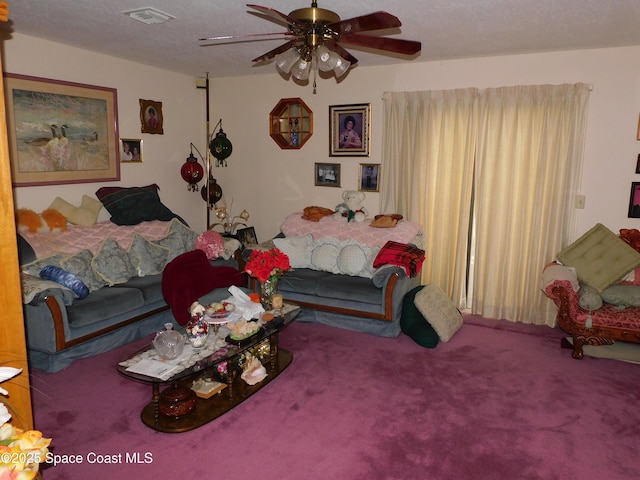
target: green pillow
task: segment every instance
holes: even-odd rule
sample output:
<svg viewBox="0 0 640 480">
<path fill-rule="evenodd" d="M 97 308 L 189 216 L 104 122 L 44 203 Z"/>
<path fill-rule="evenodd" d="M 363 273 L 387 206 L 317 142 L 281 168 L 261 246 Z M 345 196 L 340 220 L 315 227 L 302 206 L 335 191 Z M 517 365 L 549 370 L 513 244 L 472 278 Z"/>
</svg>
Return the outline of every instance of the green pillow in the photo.
<svg viewBox="0 0 640 480">
<path fill-rule="evenodd" d="M 411 338 L 420 345 L 426 348 L 435 348 L 439 341 L 439 337 L 434 328 L 430 325 L 416 306 L 414 302 L 416 294 L 422 290 L 425 286 L 417 286 L 404 295 L 402 307 L 402 315 L 400 321 L 401 331 Z"/>
<path fill-rule="evenodd" d="M 66 258 L 61 262 L 60 267 L 76 277 L 87 286 L 90 292 L 98 290 L 107 285 L 106 281 L 96 274 L 91 264 L 93 259 L 93 254 L 89 249 L 85 249 L 70 257 Z"/>
<path fill-rule="evenodd" d="M 155 183 L 144 187 L 131 187 L 127 188 L 119 187 L 103 187 L 96 191 L 96 195 L 111 215 L 111 221 L 118 225 L 136 225 L 144 221 L 151 221 L 155 220 L 168 221 L 179 216 L 175 214 L 161 202 L 158 192 L 159 188 Z"/>
<path fill-rule="evenodd" d="M 169 248 L 164 247 L 156 244 L 136 232 L 128 253 L 132 263 L 137 272 L 137 276 L 153 275 L 160 274 L 163 270 L 170 252 Z"/>
<path fill-rule="evenodd" d="M 168 234 L 161 239 L 153 241 L 154 244 L 167 248 L 169 252 L 166 263 L 168 263 L 175 258 L 186 251 L 184 247 L 183 242 L 180 236 L 177 232 L 173 232 Z"/>
<path fill-rule="evenodd" d="M 186 225 L 176 218 L 173 218 L 171 222 L 168 232 L 169 233 L 175 232 L 179 234 L 182 240 L 185 251 L 189 251 L 193 250 L 195 242 L 199 235 L 198 233 L 190 229 Z"/>
<path fill-rule="evenodd" d="M 599 309 L 602 306 L 603 300 L 600 294 L 597 289 L 586 284 L 581 284 L 579 291 L 579 306 L 584 309 L 590 311 Z"/>
<path fill-rule="evenodd" d="M 603 290 L 601 294 L 603 301 L 623 308 L 628 307 L 636 307 L 640 306 L 640 286 L 634 285 L 614 285 Z"/>
<path fill-rule="evenodd" d="M 102 278 L 109 286 L 124 283 L 136 276 L 136 270 L 131 261 L 127 251 L 120 246 L 115 239 L 111 237 L 107 237 L 102 244 L 99 250 L 93 258 L 91 263 L 92 267 L 98 276 Z"/>
</svg>

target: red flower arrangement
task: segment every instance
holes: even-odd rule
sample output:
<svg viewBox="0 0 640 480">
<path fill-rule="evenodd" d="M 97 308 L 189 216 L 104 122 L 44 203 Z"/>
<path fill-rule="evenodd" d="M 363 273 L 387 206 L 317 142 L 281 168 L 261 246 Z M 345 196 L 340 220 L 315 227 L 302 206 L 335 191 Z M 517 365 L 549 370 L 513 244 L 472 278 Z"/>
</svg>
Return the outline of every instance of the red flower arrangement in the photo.
<svg viewBox="0 0 640 480">
<path fill-rule="evenodd" d="M 245 272 L 251 276 L 255 277 L 261 282 L 265 282 L 273 277 L 280 278 L 284 272 L 290 269 L 290 264 L 289 257 L 276 247 L 269 250 L 253 250 L 250 255 L 245 267 Z"/>
</svg>

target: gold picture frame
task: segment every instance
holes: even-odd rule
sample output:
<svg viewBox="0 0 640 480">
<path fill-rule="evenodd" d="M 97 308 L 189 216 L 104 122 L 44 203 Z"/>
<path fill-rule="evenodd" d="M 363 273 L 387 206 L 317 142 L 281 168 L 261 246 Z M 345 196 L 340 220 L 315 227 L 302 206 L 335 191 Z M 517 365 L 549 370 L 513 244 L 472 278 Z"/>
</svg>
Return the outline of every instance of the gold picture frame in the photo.
<svg viewBox="0 0 640 480">
<path fill-rule="evenodd" d="M 344 156 L 354 157 L 370 155 L 370 128 L 371 104 L 355 104 L 353 105 L 335 105 L 329 107 L 330 157 Z"/>
<path fill-rule="evenodd" d="M 5 96 L 7 112 L 8 134 L 12 179 L 14 187 L 113 181 L 120 181 L 120 168 L 118 142 L 117 105 L 117 90 L 111 88 L 15 74 L 5 73 Z"/>
<path fill-rule="evenodd" d="M 150 100 L 139 99 L 140 109 L 141 133 L 159 134 L 163 134 L 163 123 L 162 102 L 158 102 Z"/>
<path fill-rule="evenodd" d="M 124 138 L 120 138 L 120 155 L 122 163 L 143 163 L 143 151 L 142 147 L 143 141 L 140 139 Z"/>
</svg>

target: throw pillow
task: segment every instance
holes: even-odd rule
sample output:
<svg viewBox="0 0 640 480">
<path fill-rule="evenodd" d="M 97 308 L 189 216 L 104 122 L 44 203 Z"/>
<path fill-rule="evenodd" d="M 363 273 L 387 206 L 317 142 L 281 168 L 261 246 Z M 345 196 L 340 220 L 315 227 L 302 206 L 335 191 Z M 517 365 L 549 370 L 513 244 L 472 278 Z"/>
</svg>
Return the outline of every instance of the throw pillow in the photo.
<svg viewBox="0 0 640 480">
<path fill-rule="evenodd" d="M 40 273 L 40 277 L 47 280 L 51 280 L 72 290 L 78 299 L 82 299 L 89 295 L 90 291 L 88 287 L 77 277 L 69 272 L 59 267 L 53 266 L 45 266 Z"/>
<path fill-rule="evenodd" d="M 76 208 L 75 206 L 60 197 L 56 197 L 52 203 L 49 207 L 49 209 L 53 209 L 59 212 L 68 219 Z"/>
<path fill-rule="evenodd" d="M 431 325 L 427 321 L 415 305 L 414 301 L 416 294 L 424 288 L 422 285 L 420 285 L 407 292 L 403 298 L 402 307 L 402 315 L 400 321 L 401 331 L 411 338 L 420 345 L 426 348 L 435 348 L 439 341 L 439 337 L 437 333 Z"/>
<path fill-rule="evenodd" d="M 623 308 L 630 307 L 636 307 L 640 306 L 640 287 L 633 285 L 613 285 L 603 290 L 601 294 L 603 301 Z"/>
<path fill-rule="evenodd" d="M 93 226 L 97 221 L 100 211 L 103 206 L 100 201 L 87 195 L 83 195 L 80 206 L 72 211 L 67 217 L 70 223 L 83 226 Z"/>
<path fill-rule="evenodd" d="M 194 249 L 194 246 L 199 234 L 186 226 L 186 225 L 176 218 L 172 218 L 168 232 L 175 232 L 179 234 L 182 240 L 185 251 L 190 251 Z M 212 232 L 219 236 L 218 232 Z"/>
<path fill-rule="evenodd" d="M 63 254 L 54 254 L 54 255 L 33 261 L 22 266 L 22 271 L 30 275 L 39 276 L 42 269 L 48 265 L 60 267 L 61 263 L 65 257 Z"/>
<path fill-rule="evenodd" d="M 440 288 L 435 285 L 427 285 L 421 291 L 416 294 L 414 301 L 418 309 L 438 334 L 441 341 L 448 342 L 452 337 L 463 325 L 463 319 L 461 314 L 452 301 Z"/>
<path fill-rule="evenodd" d="M 172 232 L 163 238 L 152 242 L 158 245 L 167 248 L 169 252 L 167 259 L 167 263 L 186 251 L 184 248 L 183 242 L 180 236 L 177 232 Z"/>
<path fill-rule="evenodd" d="M 91 264 L 93 257 L 92 252 L 88 249 L 84 249 L 76 254 L 63 260 L 60 266 L 65 270 L 75 276 L 80 280 L 88 287 L 90 292 L 95 291 L 107 285 L 107 282 L 97 275 L 93 269 Z"/>
<path fill-rule="evenodd" d="M 330 238 L 325 238 L 314 242 L 314 247 L 311 254 L 311 263 L 314 269 L 335 273 L 340 273 L 337 265 L 337 261 L 340 250 L 340 243 L 338 240 Z"/>
<path fill-rule="evenodd" d="M 600 294 L 597 289 L 586 284 L 580 285 L 579 294 L 579 303 L 580 307 L 586 310 L 590 311 L 599 309 L 602 306 L 603 300 Z"/>
<path fill-rule="evenodd" d="M 362 246 L 355 244 L 346 245 L 341 249 L 337 259 L 337 265 L 340 272 L 347 275 L 353 276 L 357 275 L 365 269 L 367 260 L 367 254 Z"/>
<path fill-rule="evenodd" d="M 279 238 L 274 238 L 273 242 L 275 246 L 289 257 L 291 268 L 309 268 L 312 266 L 311 259 L 313 239 L 311 234 L 304 236 L 295 236 Z"/>
<path fill-rule="evenodd" d="M 120 246 L 115 239 L 111 237 L 107 237 L 103 242 L 100 248 L 91 261 L 91 265 L 95 273 L 101 278 L 110 286 L 125 283 L 136 275 L 136 269 L 131 261 L 127 251 Z"/>
<path fill-rule="evenodd" d="M 128 253 L 131 261 L 137 273 L 137 276 L 142 277 L 148 275 L 154 275 L 162 273 L 163 269 L 167 262 L 170 253 L 170 249 L 156 244 L 139 234 L 135 233 Z"/>
<path fill-rule="evenodd" d="M 623 240 L 602 224 L 597 224 L 573 243 L 557 254 L 557 258 L 565 265 L 575 268 L 579 280 L 595 288 L 600 292 L 609 286 L 615 283 L 640 264 L 640 253 L 635 250 Z"/>
<path fill-rule="evenodd" d="M 111 221 L 119 225 L 136 225 L 144 221 L 160 220 L 161 221 L 168 221 L 179 217 L 164 205 L 160 200 L 158 193 L 159 187 L 155 184 L 142 187 L 132 187 L 128 188 L 116 187 L 103 187 L 96 191 L 96 195 L 111 215 Z"/>
</svg>

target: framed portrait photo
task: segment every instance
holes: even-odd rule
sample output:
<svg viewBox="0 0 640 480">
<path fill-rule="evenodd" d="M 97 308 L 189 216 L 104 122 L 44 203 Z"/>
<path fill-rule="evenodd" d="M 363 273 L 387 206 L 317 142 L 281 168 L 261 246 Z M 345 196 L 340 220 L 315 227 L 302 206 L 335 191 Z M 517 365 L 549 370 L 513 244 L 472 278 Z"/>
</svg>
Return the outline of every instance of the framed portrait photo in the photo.
<svg viewBox="0 0 640 480">
<path fill-rule="evenodd" d="M 6 73 L 5 78 L 5 92 L 9 149 L 13 185 L 17 187 L 109 181 L 120 181 L 120 170 L 117 116 L 117 91 L 112 88 Z"/>
<path fill-rule="evenodd" d="M 141 133 L 159 134 L 163 134 L 163 125 L 162 102 L 158 102 L 149 100 L 139 99 L 140 107 Z"/>
<path fill-rule="evenodd" d="M 340 177 L 341 165 L 336 163 L 315 163 L 314 171 L 315 177 L 315 186 L 341 187 Z"/>
<path fill-rule="evenodd" d="M 640 218 L 640 182 L 632 182 L 630 196 L 628 211 L 628 218 Z"/>
<path fill-rule="evenodd" d="M 120 139 L 121 149 L 120 154 L 121 162 L 128 163 L 132 163 L 137 162 L 141 163 L 143 161 L 142 140 L 140 139 L 122 138 Z"/>
<path fill-rule="evenodd" d="M 256 233 L 254 227 L 246 227 L 248 228 L 236 229 L 236 236 L 241 243 L 243 248 L 247 248 L 251 245 L 254 245 L 258 243 Z"/>
<path fill-rule="evenodd" d="M 361 163 L 359 171 L 359 191 L 378 192 L 379 190 L 379 178 L 380 164 L 365 164 Z"/>
<path fill-rule="evenodd" d="M 369 156 L 370 152 L 370 114 L 371 108 L 370 104 L 356 104 L 354 105 L 337 105 L 329 107 L 330 156 Z"/>
</svg>

